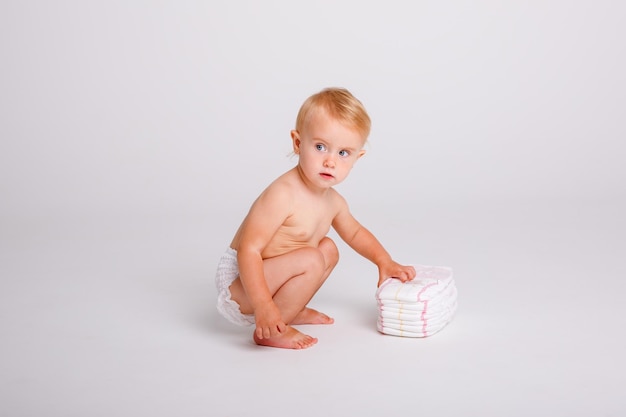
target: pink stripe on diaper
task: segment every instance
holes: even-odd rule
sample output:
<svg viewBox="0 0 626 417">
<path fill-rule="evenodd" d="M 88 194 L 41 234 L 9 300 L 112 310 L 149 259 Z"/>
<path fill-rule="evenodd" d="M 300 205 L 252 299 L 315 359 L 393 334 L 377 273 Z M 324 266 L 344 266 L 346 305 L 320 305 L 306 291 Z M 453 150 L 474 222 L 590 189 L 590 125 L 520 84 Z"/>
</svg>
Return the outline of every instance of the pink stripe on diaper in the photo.
<svg viewBox="0 0 626 417">
<path fill-rule="evenodd" d="M 424 304 L 424 308 L 422 312 L 421 318 L 423 322 L 422 330 L 424 337 L 428 336 L 427 332 L 428 322 L 427 313 L 428 315 L 428 308 L 429 300 L 425 300 L 423 302 Z M 418 294 L 416 299 L 419 303 L 422 294 L 429 288 L 433 286 L 438 285 L 439 281 L 432 283 L 425 286 L 424 287 Z"/>
<path fill-rule="evenodd" d="M 423 322 L 422 331 L 422 332 L 425 338 L 427 335 L 427 324 L 428 319 L 427 317 L 428 305 L 429 301 L 424 301 L 424 308 L 422 312 L 421 318 Z"/>
<path fill-rule="evenodd" d="M 421 301 L 420 298 L 423 293 L 429 288 L 432 286 L 438 285 L 438 282 L 434 282 L 424 286 L 421 291 L 417 294 L 416 301 L 420 302 Z"/>
<path fill-rule="evenodd" d="M 389 280 L 387 280 L 383 282 L 377 291 L 376 296 L 376 297 L 379 302 L 379 312 L 383 312 L 382 311 L 381 303 L 382 301 L 380 297 L 380 294 L 382 290 L 389 282 Z M 379 317 L 381 321 L 381 330 L 383 330 L 383 325 L 384 327 L 382 314 L 379 314 Z"/>
<path fill-rule="evenodd" d="M 425 338 L 429 335 L 427 333 L 428 321 L 427 315 L 428 313 L 428 308 L 429 300 L 425 300 L 423 302 L 424 304 L 424 308 L 422 312 L 421 318 L 423 322 L 422 328 L 422 332 Z M 432 286 L 438 285 L 439 281 L 432 283 L 425 286 L 424 287 L 418 294 L 416 299 L 419 303 L 422 294 L 429 288 Z"/>
<path fill-rule="evenodd" d="M 381 291 L 382 293 L 382 289 L 390 283 L 393 281 L 390 279 L 386 279 L 381 285 L 377 292 L 377 297 L 378 301 L 381 301 L 380 296 Z"/>
</svg>

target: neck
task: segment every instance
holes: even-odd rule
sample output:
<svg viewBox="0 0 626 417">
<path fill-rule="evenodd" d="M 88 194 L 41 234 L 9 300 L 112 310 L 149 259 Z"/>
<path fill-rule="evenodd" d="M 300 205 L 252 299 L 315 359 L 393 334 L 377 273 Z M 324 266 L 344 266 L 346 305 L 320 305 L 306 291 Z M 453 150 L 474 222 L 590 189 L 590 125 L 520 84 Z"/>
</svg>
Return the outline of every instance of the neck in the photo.
<svg viewBox="0 0 626 417">
<path fill-rule="evenodd" d="M 324 188 L 316 186 L 307 178 L 302 170 L 301 166 L 298 163 L 294 169 L 296 173 L 302 182 L 309 191 L 315 194 L 320 195 L 324 195 L 328 192 L 330 188 Z"/>
</svg>

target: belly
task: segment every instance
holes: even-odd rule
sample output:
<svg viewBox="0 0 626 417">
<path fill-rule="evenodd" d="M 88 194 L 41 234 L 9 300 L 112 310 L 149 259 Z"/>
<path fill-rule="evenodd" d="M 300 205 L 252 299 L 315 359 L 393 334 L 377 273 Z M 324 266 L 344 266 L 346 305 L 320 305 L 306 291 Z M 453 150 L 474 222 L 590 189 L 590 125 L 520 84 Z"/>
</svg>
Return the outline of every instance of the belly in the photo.
<svg viewBox="0 0 626 417">
<path fill-rule="evenodd" d="M 303 247 L 317 247 L 317 244 L 313 244 L 312 242 L 293 242 L 291 243 L 273 244 L 269 244 L 262 253 L 262 258 L 264 259 L 271 258 L 285 254 Z"/>
<path fill-rule="evenodd" d="M 276 235 L 265 248 L 262 253 L 263 259 L 279 256 L 304 247 L 318 247 L 320 240 L 326 235 L 316 236 L 318 235 L 310 236 L 306 236 L 306 238 L 298 236 L 299 237 L 290 236 L 288 237 Z"/>
</svg>

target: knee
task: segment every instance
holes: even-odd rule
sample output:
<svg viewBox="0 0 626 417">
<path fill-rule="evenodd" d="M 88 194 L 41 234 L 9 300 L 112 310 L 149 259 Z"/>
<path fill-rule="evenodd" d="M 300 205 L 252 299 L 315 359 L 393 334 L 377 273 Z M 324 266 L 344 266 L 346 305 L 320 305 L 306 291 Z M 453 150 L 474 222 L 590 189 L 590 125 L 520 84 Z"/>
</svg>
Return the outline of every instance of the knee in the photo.
<svg viewBox="0 0 626 417">
<path fill-rule="evenodd" d="M 325 262 L 326 262 L 323 252 L 318 248 L 311 247 L 306 249 L 306 255 L 304 263 L 302 265 L 306 271 L 308 271 L 314 276 L 321 276 L 325 269 Z"/>
<path fill-rule="evenodd" d="M 334 268 L 337 264 L 339 260 L 339 252 L 337 247 L 333 240 L 325 236 L 320 242 L 318 248 L 322 254 L 324 258 L 325 265 L 325 269 Z"/>
</svg>

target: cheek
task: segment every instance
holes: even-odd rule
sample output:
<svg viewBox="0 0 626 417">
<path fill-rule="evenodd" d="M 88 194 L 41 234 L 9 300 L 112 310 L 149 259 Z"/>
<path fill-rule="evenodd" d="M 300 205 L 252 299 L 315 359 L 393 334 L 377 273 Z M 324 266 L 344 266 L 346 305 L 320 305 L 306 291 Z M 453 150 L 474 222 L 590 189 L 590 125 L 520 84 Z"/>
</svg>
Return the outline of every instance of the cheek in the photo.
<svg viewBox="0 0 626 417">
<path fill-rule="evenodd" d="M 316 154 L 312 152 L 305 151 L 300 153 L 300 161 L 301 165 L 306 166 L 311 166 L 317 164 L 316 155 Z"/>
<path fill-rule="evenodd" d="M 345 163 L 341 164 L 341 170 L 346 174 L 350 172 L 354 165 L 354 164 L 355 163 L 346 161 Z"/>
</svg>

